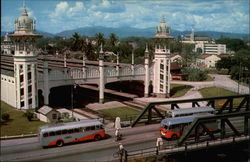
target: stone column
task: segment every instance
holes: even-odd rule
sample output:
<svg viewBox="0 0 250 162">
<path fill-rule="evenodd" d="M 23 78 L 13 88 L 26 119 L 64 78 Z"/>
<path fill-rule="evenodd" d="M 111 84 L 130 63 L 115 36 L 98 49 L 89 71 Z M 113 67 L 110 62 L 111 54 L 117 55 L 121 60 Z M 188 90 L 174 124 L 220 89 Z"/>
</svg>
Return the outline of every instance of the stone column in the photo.
<svg viewBox="0 0 250 162">
<path fill-rule="evenodd" d="M 15 86 L 16 90 L 16 105 L 17 109 L 21 109 L 21 104 L 20 106 L 21 101 L 20 96 L 20 87 L 21 89 L 20 82 L 20 65 L 18 64 L 13 65 L 15 66 L 15 84 L 16 88 Z"/>
<path fill-rule="evenodd" d="M 132 54 L 132 62 L 131 67 L 133 77 L 134 75 L 134 49 L 133 47 Z"/>
<path fill-rule="evenodd" d="M 119 77 L 119 53 L 117 53 L 117 62 L 116 67 L 117 77 Z"/>
<path fill-rule="evenodd" d="M 29 93 L 28 92 L 28 84 L 29 86 L 28 82 L 28 78 L 27 73 L 28 75 L 27 68 L 27 64 L 23 64 L 24 76 L 24 83 L 23 81 L 24 87 L 24 109 L 29 109 L 28 98 Z"/>
<path fill-rule="evenodd" d="M 86 64 L 85 60 L 86 62 L 86 57 L 84 53 L 83 58 L 83 63 L 82 61 L 83 65 L 82 70 L 83 74 L 83 78 L 86 79 L 87 78 L 86 71 Z"/>
<path fill-rule="evenodd" d="M 37 80 L 36 73 L 36 69 L 37 71 L 36 67 L 36 63 L 35 63 L 31 65 L 31 78 L 32 94 L 32 108 L 34 109 L 38 106 L 37 101 L 38 101 L 37 98 L 37 92 L 38 94 L 37 89 L 37 82 L 36 78 Z"/>
<path fill-rule="evenodd" d="M 100 76 L 99 85 L 99 103 L 104 103 L 104 87 L 105 89 L 104 84 L 104 71 L 103 58 L 103 54 L 102 45 L 101 48 L 99 56 L 99 78 Z"/>
<path fill-rule="evenodd" d="M 144 89 L 144 97 L 149 97 L 149 85 L 150 79 L 149 74 L 150 76 L 149 71 L 149 59 L 148 46 L 146 46 L 145 57 L 145 74 Z"/>
<path fill-rule="evenodd" d="M 47 105 L 49 104 L 49 83 L 48 68 L 48 62 L 45 57 L 43 64 L 43 74 L 44 86 L 43 84 L 44 88 L 44 93 L 43 91 L 44 99 L 44 104 Z"/>
</svg>

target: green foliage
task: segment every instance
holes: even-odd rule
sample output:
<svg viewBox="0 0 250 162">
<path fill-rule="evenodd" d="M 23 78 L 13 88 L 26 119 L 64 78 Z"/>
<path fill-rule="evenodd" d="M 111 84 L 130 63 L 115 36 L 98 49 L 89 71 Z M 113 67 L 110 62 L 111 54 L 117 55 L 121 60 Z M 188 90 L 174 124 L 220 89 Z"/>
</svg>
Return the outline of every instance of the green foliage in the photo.
<svg viewBox="0 0 250 162">
<path fill-rule="evenodd" d="M 184 68 L 183 70 L 182 68 L 182 73 L 184 74 L 188 74 L 188 81 L 203 81 L 207 79 L 207 74 L 209 73 L 205 70 L 200 69 L 196 68 Z"/>
<path fill-rule="evenodd" d="M 25 118 L 26 116 L 29 122 L 30 121 L 33 119 L 34 115 L 34 111 L 32 110 L 27 110 L 24 114 Z"/>
<path fill-rule="evenodd" d="M 235 39 L 224 37 L 219 38 L 221 39 L 216 40 L 216 43 L 221 44 L 226 44 L 227 48 L 231 50 L 236 52 L 240 50 L 241 49 L 247 49 L 247 46 L 243 40 L 239 39 Z"/>
<path fill-rule="evenodd" d="M 46 124 L 46 123 L 36 120 L 35 119 L 31 122 L 30 123 L 24 115 L 24 112 L 16 109 L 9 105 L 1 101 L 1 113 L 7 113 L 10 115 L 11 119 L 3 123 L 3 125 L 1 122 L 1 130 L 0 132 L 1 136 L 9 136 L 25 134 L 36 133 L 38 132 L 38 128 L 41 126 Z"/>
<path fill-rule="evenodd" d="M 10 119 L 10 115 L 7 113 L 3 113 L 1 116 L 2 120 L 7 121 Z"/>
</svg>

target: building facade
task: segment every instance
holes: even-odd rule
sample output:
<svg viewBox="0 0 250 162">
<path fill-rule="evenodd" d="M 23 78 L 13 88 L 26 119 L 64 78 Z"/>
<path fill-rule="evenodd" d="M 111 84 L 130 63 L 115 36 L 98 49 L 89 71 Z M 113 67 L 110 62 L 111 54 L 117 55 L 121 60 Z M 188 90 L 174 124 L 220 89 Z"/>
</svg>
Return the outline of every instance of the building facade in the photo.
<svg viewBox="0 0 250 162">
<path fill-rule="evenodd" d="M 14 43 L 15 51 L 14 56 L 14 76 L 13 74 L 14 80 L 14 92 L 12 97 L 15 98 L 15 107 L 19 109 L 33 109 L 37 108 L 38 104 L 37 89 L 37 56 L 35 48 L 35 40 L 41 37 L 41 35 L 36 34 L 34 28 L 35 21 L 28 17 L 27 9 L 24 7 L 22 11 L 22 15 L 17 19 L 15 21 L 15 30 L 13 34 L 9 34 L 9 36 Z"/>
<path fill-rule="evenodd" d="M 207 43 L 206 43 L 199 43 L 195 44 L 195 51 L 198 51 L 199 47 L 200 48 L 202 53 L 211 54 L 219 55 L 220 54 L 226 53 L 226 45 L 224 44 Z"/>
<path fill-rule="evenodd" d="M 164 98 L 170 96 L 170 77 L 171 79 L 170 70 L 170 65 L 171 61 L 170 56 L 170 49 L 166 47 L 169 47 L 169 43 L 173 38 L 170 34 L 169 29 L 170 29 L 166 24 L 164 18 L 163 18 L 160 23 L 157 27 L 157 31 L 155 36 L 153 38 L 155 43 L 154 58 L 153 63 L 154 61 L 153 68 L 154 73 L 153 82 L 153 94 L 158 97 Z"/>
<path fill-rule="evenodd" d="M 7 33 L 4 37 L 3 43 L 2 41 L 1 44 L 1 54 L 12 55 L 14 54 L 14 46 Z"/>
<path fill-rule="evenodd" d="M 203 54 L 199 55 L 196 59 L 196 64 L 198 67 L 205 68 L 214 68 L 217 61 L 219 61 L 221 59 L 218 55 L 206 54 Z"/>
</svg>

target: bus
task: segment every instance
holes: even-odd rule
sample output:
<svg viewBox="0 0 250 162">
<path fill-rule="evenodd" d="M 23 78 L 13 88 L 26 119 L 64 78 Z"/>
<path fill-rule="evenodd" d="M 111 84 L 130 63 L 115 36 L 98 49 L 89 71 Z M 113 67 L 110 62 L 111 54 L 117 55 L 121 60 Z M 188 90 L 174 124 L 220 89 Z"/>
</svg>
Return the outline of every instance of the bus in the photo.
<svg viewBox="0 0 250 162">
<path fill-rule="evenodd" d="M 105 130 L 104 131 L 103 124 L 98 120 L 80 120 L 82 121 L 63 123 L 61 123 L 53 125 L 49 125 L 40 127 L 38 136 L 40 144 L 44 147 L 49 146 L 58 146 L 60 147 L 67 143 L 71 143 L 90 140 L 100 140 L 106 137 Z"/>
<path fill-rule="evenodd" d="M 161 137 L 168 139 L 175 140 L 178 138 L 180 138 L 183 134 L 188 125 L 190 125 L 193 121 L 195 119 L 198 117 L 213 116 L 213 114 L 212 114 L 206 113 L 208 114 L 199 114 L 188 116 L 177 117 L 171 118 L 167 118 L 161 121 L 160 132 Z M 206 122 L 205 124 L 209 131 L 213 131 L 218 129 L 217 123 L 215 119 L 214 121 Z M 201 128 L 197 131 L 202 134 L 204 133 L 204 132 L 202 128 Z M 190 134 L 194 135 L 195 133 L 193 132 Z"/>
<path fill-rule="evenodd" d="M 166 116 L 169 117 L 176 117 L 187 116 L 197 114 L 204 114 L 209 113 L 213 114 L 215 111 L 215 109 L 211 107 L 207 107 L 208 106 L 204 107 L 196 107 L 188 108 L 178 109 L 170 110 L 166 111 Z"/>
</svg>

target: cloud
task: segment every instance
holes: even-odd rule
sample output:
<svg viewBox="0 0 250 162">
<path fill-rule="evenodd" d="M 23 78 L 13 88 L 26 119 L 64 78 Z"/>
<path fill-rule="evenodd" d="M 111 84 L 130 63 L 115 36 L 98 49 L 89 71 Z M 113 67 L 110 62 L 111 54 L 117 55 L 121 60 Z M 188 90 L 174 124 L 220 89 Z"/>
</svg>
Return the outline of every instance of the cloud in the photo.
<svg viewBox="0 0 250 162">
<path fill-rule="evenodd" d="M 95 11 L 103 12 L 112 13 L 118 13 L 123 12 L 125 11 L 125 7 L 124 5 L 125 1 L 124 3 L 120 1 L 116 2 L 116 1 L 103 0 L 100 2 L 101 1 L 96 1 L 100 3 L 93 4 L 90 8 L 90 10 Z"/>
</svg>

